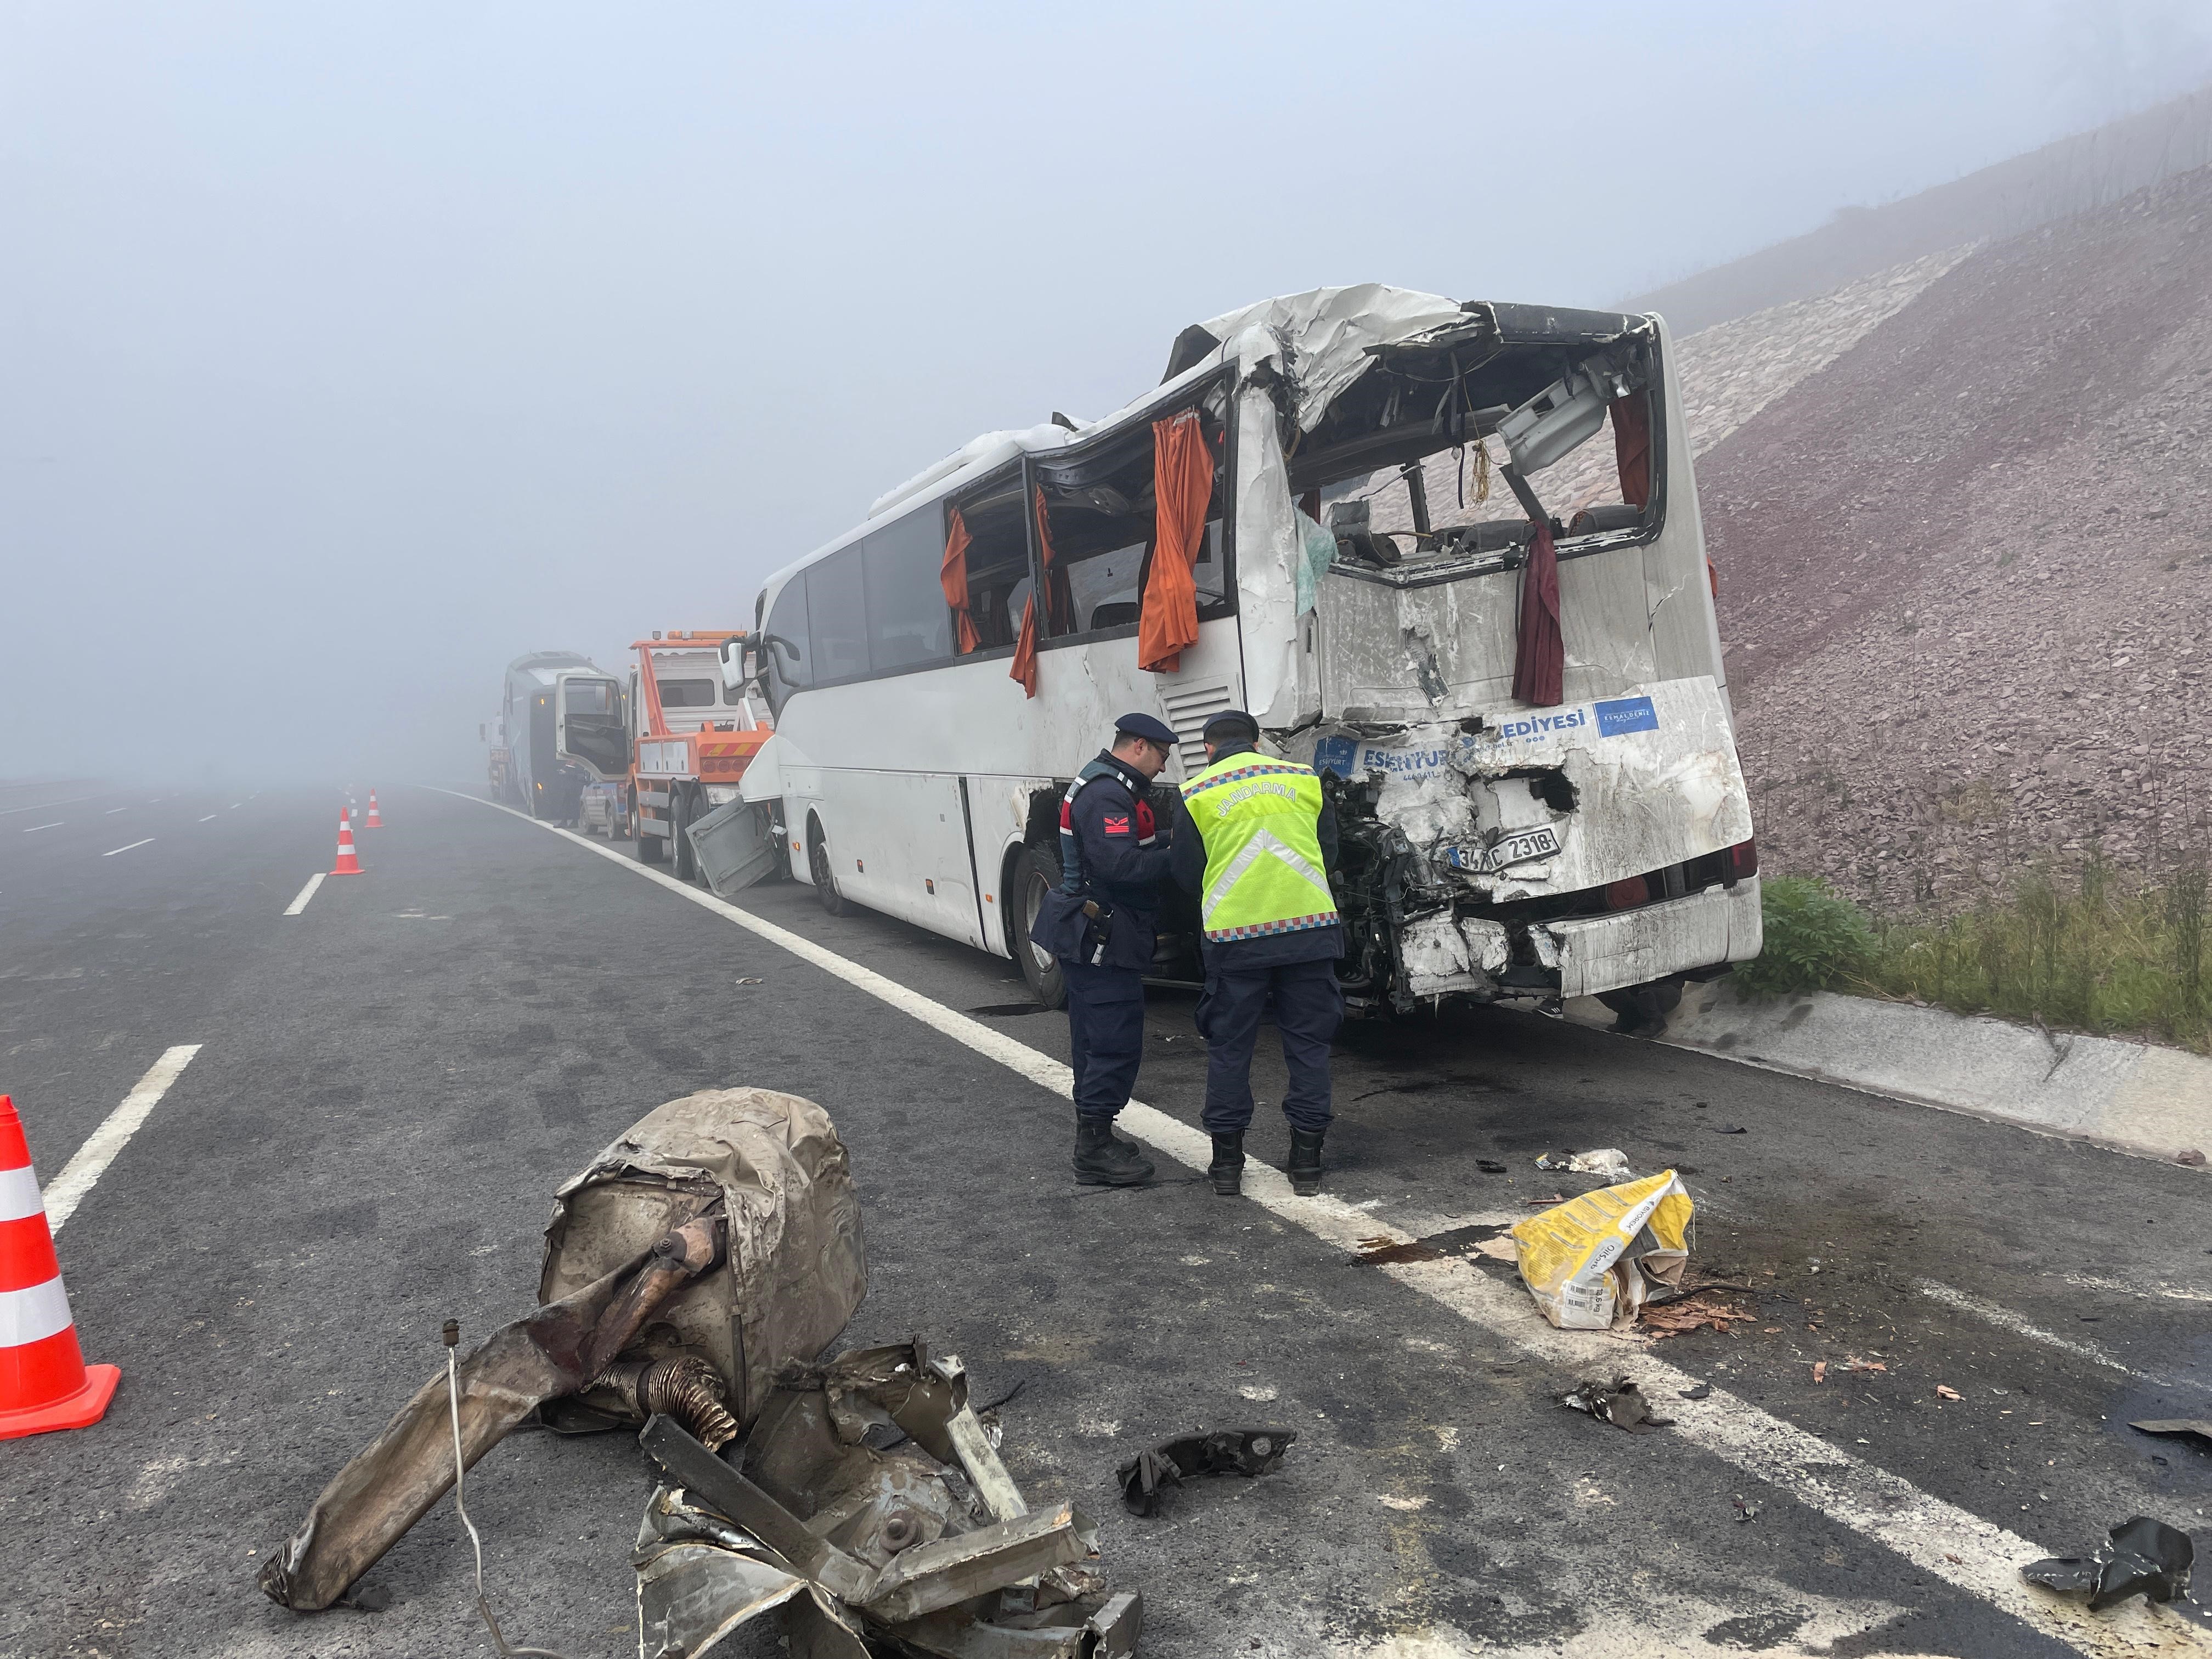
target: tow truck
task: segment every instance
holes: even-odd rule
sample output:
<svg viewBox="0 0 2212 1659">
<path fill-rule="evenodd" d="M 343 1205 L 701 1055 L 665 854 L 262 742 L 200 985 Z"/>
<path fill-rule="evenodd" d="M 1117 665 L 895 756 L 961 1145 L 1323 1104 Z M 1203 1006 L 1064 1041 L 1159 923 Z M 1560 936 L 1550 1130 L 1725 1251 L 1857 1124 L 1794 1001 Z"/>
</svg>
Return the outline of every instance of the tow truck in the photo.
<svg viewBox="0 0 2212 1659">
<path fill-rule="evenodd" d="M 669 863 L 678 879 L 698 878 L 694 846 L 684 831 L 716 807 L 738 798 L 739 781 L 750 760 L 771 734 L 767 719 L 751 704 L 743 684 L 729 686 L 724 665 L 738 660 L 748 635 L 738 629 L 655 630 L 651 638 L 635 641 L 629 700 L 635 726 L 629 826 L 642 863 Z"/>
</svg>

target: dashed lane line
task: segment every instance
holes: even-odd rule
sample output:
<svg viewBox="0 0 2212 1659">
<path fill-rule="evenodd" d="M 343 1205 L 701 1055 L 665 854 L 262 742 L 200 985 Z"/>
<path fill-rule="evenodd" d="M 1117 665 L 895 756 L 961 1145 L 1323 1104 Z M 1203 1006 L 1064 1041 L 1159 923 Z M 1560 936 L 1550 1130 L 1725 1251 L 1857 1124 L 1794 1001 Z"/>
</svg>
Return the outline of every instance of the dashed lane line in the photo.
<svg viewBox="0 0 2212 1659">
<path fill-rule="evenodd" d="M 1705 1382 L 1645 1353 L 1636 1359 L 1639 1382 L 1668 1407 L 1679 1436 L 1753 1480 L 1784 1491 L 1808 1509 L 1891 1550 L 1919 1569 L 2087 1656 L 2115 1659 L 2156 1644 L 2161 1652 L 2212 1656 L 2212 1635 L 2168 1609 L 2136 1601 L 2094 1617 L 2082 1607 L 2025 1583 L 2019 1567 L 2046 1553 L 2038 1544 L 1920 1490 L 1903 1478 L 1716 1386 L 1704 1401 L 1678 1400 L 1675 1391 Z M 589 839 L 460 791 L 435 790 L 551 832 L 728 920 L 1056 1094 L 1072 1099 L 1073 1073 L 1066 1065 L 787 929 Z M 1596 1350 L 1604 1339 L 1553 1329 L 1522 1292 L 1462 1260 L 1383 1264 L 1379 1270 L 1431 1297 L 1471 1324 L 1571 1374 L 1612 1359 Z M 1351 1254 L 1370 1248 L 1378 1236 L 1407 1244 L 1414 1236 L 1329 1195 L 1298 1197 L 1278 1170 L 1248 1163 L 1244 1194 L 1273 1213 Z M 1121 1114 L 1121 1125 L 1200 1172 L 1212 1161 L 1209 1136 L 1134 1100 Z"/>
<path fill-rule="evenodd" d="M 218 815 L 212 813 L 204 817 L 198 821 L 202 823 L 214 820 Z"/>
<path fill-rule="evenodd" d="M 124 805 L 105 810 L 104 815 L 110 815 L 129 810 L 131 806 L 127 804 Z"/>
<path fill-rule="evenodd" d="M 65 821 L 53 821 L 53 822 L 39 825 L 25 827 L 21 833 L 34 833 L 43 830 L 56 827 L 61 827 Z"/>
<path fill-rule="evenodd" d="M 11 816 L 31 811 L 52 809 L 58 806 L 83 803 L 95 797 L 78 797 L 44 802 L 7 809 L 0 809 L 0 816 Z"/>
<path fill-rule="evenodd" d="M 302 914 L 325 879 L 325 872 L 319 872 L 310 877 L 304 887 L 283 913 L 287 918 Z"/>
<path fill-rule="evenodd" d="M 103 853 L 100 856 L 110 857 L 150 843 L 156 837 L 148 837 Z"/>
<path fill-rule="evenodd" d="M 168 1048 L 42 1192 L 49 1229 L 57 1234 L 89 1191 L 120 1153 L 203 1045 L 193 1043 Z"/>
</svg>

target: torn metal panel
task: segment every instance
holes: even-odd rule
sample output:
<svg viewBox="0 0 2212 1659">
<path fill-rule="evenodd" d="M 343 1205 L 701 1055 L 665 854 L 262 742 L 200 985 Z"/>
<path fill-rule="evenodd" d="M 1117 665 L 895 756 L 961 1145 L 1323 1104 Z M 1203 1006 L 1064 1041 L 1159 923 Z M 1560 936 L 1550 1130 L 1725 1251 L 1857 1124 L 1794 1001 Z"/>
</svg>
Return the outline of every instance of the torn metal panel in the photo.
<svg viewBox="0 0 2212 1659">
<path fill-rule="evenodd" d="M 808 1359 L 834 1341 L 865 1297 L 867 1280 L 860 1206 L 845 1150 L 825 1112 L 811 1102 L 770 1090 L 702 1091 L 665 1103 L 632 1127 L 559 1191 L 547 1235 L 539 1300 L 551 1304 L 620 1260 L 633 1259 L 705 1196 L 720 1197 L 726 1219 L 729 1243 L 721 1267 L 687 1288 L 659 1316 L 678 1348 L 702 1355 L 732 1385 L 730 1408 L 742 1424 L 758 1413 L 783 1364 Z"/>
<path fill-rule="evenodd" d="M 455 1473 L 448 1378 L 442 1369 L 407 1401 L 375 1440 L 347 1464 L 319 1493 L 302 1528 L 260 1569 L 258 1585 L 272 1600 L 301 1613 L 328 1608 L 453 1486 Z M 592 1330 L 637 1266 L 635 1257 L 569 1296 L 497 1331 L 459 1364 L 460 1431 L 463 1466 L 473 1465 L 544 1400 L 574 1391 L 587 1380 L 581 1358 Z"/>
<path fill-rule="evenodd" d="M 1745 881 L 1730 889 L 1717 888 L 1671 902 L 1602 917 L 1539 924 L 1530 929 L 1532 939 L 1552 945 L 1560 975 L 1559 994 L 1565 997 L 1590 995 L 1626 984 L 1645 984 L 1687 965 L 1748 960 L 1758 956 L 1762 937 L 1761 906 L 1757 884 Z"/>
<path fill-rule="evenodd" d="M 866 1290 L 858 1204 L 843 1147 L 826 1115 L 810 1101 L 763 1090 L 694 1093 L 650 1113 L 560 1191 L 550 1228 L 538 1311 L 497 1331 L 458 1366 L 463 1467 L 470 1466 L 533 1411 L 582 1394 L 600 1426 L 654 1409 L 678 1409 L 702 1432 L 725 1440 L 760 1407 L 781 1367 L 811 1359 L 837 1336 Z M 263 1568 L 258 1583 L 270 1597 L 301 1612 L 326 1608 L 452 1486 L 455 1474 L 446 1377 L 428 1382 L 321 1492 L 301 1529 Z"/>
</svg>

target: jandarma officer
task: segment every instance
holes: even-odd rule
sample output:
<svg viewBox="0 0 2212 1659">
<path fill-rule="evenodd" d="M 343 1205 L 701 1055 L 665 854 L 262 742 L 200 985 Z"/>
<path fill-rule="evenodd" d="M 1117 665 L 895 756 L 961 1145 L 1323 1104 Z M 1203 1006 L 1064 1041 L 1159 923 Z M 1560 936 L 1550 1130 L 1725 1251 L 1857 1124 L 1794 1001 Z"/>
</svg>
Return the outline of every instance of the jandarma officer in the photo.
<svg viewBox="0 0 2212 1659">
<path fill-rule="evenodd" d="M 1041 907 L 1030 939 L 1058 958 L 1066 983 L 1078 1132 L 1073 1163 L 1079 1183 L 1118 1186 L 1149 1180 L 1153 1170 L 1133 1142 L 1113 1134 L 1113 1121 L 1132 1094 L 1142 1054 L 1144 1030 L 1143 974 L 1153 960 L 1160 883 L 1170 874 L 1170 848 L 1158 832 L 1146 793 L 1174 749 L 1175 732 L 1153 716 L 1136 712 L 1120 717 L 1111 747 L 1084 767 L 1065 794 L 1060 811 L 1061 885 Z"/>
<path fill-rule="evenodd" d="M 1329 1045 L 1341 1022 L 1344 1003 L 1333 966 L 1343 950 L 1343 931 L 1327 875 L 1337 854 L 1337 827 L 1311 768 L 1258 753 L 1259 725 L 1243 710 L 1226 710 L 1212 716 L 1202 731 L 1209 765 L 1182 787 L 1182 802 L 1196 833 L 1177 827 L 1171 854 L 1176 878 L 1200 899 L 1206 984 L 1197 1010 L 1197 1024 L 1209 1052 L 1203 1123 L 1213 1140 L 1210 1176 L 1216 1193 L 1231 1196 L 1240 1192 L 1244 1133 L 1255 1110 L 1249 1073 L 1262 1013 L 1272 1001 L 1290 1081 L 1282 1105 L 1292 1134 L 1285 1171 L 1296 1193 L 1312 1194 L 1321 1187 L 1323 1136 L 1332 1117 Z"/>
</svg>

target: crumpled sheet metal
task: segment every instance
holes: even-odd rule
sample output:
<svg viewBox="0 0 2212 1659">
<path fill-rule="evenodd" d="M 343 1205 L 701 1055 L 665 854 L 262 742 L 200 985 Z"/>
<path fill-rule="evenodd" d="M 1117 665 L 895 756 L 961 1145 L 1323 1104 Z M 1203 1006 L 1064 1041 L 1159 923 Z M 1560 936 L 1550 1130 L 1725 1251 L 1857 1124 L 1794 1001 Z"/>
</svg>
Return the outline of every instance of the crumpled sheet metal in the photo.
<svg viewBox="0 0 2212 1659">
<path fill-rule="evenodd" d="M 298 1612 L 327 1608 L 453 1485 L 453 1424 L 448 1379 L 442 1370 L 411 1397 L 371 1444 L 346 1464 L 319 1494 L 301 1528 L 262 1565 L 257 1583 L 271 1599 Z M 546 1397 L 572 1391 L 586 1381 L 579 1367 L 589 1334 L 636 1262 L 622 1265 L 557 1303 L 500 1329 L 458 1365 L 463 1460 L 471 1468 Z"/>
<path fill-rule="evenodd" d="M 718 1206 L 726 1211 L 728 1243 L 720 1264 L 678 1289 L 646 1326 L 644 1345 L 655 1358 L 695 1351 L 724 1378 L 758 1388 L 739 1420 L 757 1411 L 777 1369 L 811 1358 L 834 1340 L 866 1292 L 866 1269 L 858 1206 L 844 1150 L 823 1109 L 798 1097 L 750 1089 L 700 1092 L 657 1108 L 562 1189 L 550 1228 L 538 1311 L 497 1330 L 458 1364 L 464 1462 L 470 1467 L 536 1408 L 568 1401 L 592 1382 L 584 1355 L 602 1319 L 666 1232 Z M 416 1392 L 378 1437 L 328 1482 L 298 1533 L 264 1565 L 258 1582 L 270 1597 L 301 1613 L 327 1608 L 451 1487 L 454 1476 L 447 1378 L 441 1371 Z M 638 1420 L 631 1409 L 599 1389 L 586 1396 L 610 1409 L 596 1425 Z"/>
<path fill-rule="evenodd" d="M 730 1410 L 741 1424 L 749 1423 L 767 1401 L 783 1365 L 812 1358 L 836 1339 L 866 1297 L 867 1276 L 860 1203 L 844 1147 L 824 1109 L 799 1097 L 758 1088 L 700 1091 L 665 1103 L 633 1126 L 558 1192 L 547 1237 L 538 1297 L 550 1304 L 647 1249 L 665 1231 L 720 1195 L 726 1215 L 727 1246 L 722 1264 L 685 1287 L 659 1316 L 680 1347 L 705 1356 L 731 1384 Z"/>
<path fill-rule="evenodd" d="M 667 1481 L 649 1506 L 639 1547 L 641 1629 L 647 1659 L 693 1659 L 748 1620 L 775 1609 L 795 1654 L 845 1654 L 851 1636 L 945 1659 L 1097 1659 L 1133 1652 L 1143 1620 L 1140 1596 L 1111 1593 L 1096 1567 L 1096 1528 L 1066 1504 L 1032 1511 L 990 1446 L 967 1400 L 966 1375 L 952 1356 L 930 1357 L 921 1341 L 849 1352 L 823 1365 L 792 1369 L 757 1419 L 735 1469 L 665 1419 L 653 1419 L 640 1438 Z M 881 1450 L 866 1438 L 878 1427 L 902 1431 L 908 1443 Z"/>
</svg>

